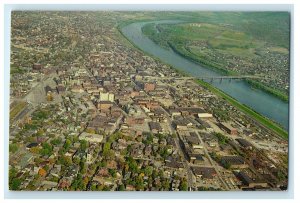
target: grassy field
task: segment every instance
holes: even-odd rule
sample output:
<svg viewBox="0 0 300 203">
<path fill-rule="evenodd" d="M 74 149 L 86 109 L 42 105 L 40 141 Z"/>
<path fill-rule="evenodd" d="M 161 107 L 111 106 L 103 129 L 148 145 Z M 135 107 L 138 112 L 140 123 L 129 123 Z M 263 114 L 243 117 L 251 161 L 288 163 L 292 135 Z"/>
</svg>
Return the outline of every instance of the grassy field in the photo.
<svg viewBox="0 0 300 203">
<path fill-rule="evenodd" d="M 19 113 L 23 110 L 27 103 L 23 101 L 20 101 L 18 102 L 14 105 L 10 111 L 10 120 L 14 119 Z"/>
<path fill-rule="evenodd" d="M 288 101 L 288 90 L 286 89 L 287 83 L 281 84 L 277 81 L 288 80 L 288 72 L 281 67 L 289 66 L 289 63 L 284 60 L 279 64 L 277 60 L 276 54 L 280 54 L 288 60 L 289 50 L 289 13 L 263 12 L 259 13 L 247 12 L 242 13 L 238 12 L 217 12 L 213 13 L 209 12 L 200 12 L 198 13 L 185 13 L 192 18 L 188 22 L 177 24 L 159 24 L 161 25 L 148 24 L 141 30 L 156 43 L 166 48 L 171 48 L 179 54 L 198 63 L 217 70 L 224 74 L 231 75 L 245 74 L 247 75 L 255 73 L 264 74 L 270 79 L 260 82 L 256 81 L 249 81 L 249 84 L 256 88 L 261 89 L 276 96 L 284 101 Z M 270 78 L 268 71 L 270 65 L 276 73 Z"/>
<path fill-rule="evenodd" d="M 267 128 L 271 130 L 277 134 L 285 139 L 288 139 L 288 132 L 286 131 L 281 127 L 269 119 L 265 117 L 254 111 L 248 107 L 240 103 L 239 102 L 228 95 L 207 83 L 201 80 L 197 80 L 197 83 L 213 92 L 215 94 L 223 98 L 238 109 L 245 113 L 245 114 L 249 116 L 256 121 L 260 123 Z M 118 30 L 120 33 L 119 37 L 123 37 L 126 38 L 126 44 L 131 43 L 133 47 L 134 46 L 136 50 L 143 52 L 143 50 L 142 50 L 137 47 L 124 36 L 120 30 L 124 25 L 128 24 L 129 23 L 125 23 L 119 26 L 118 25 Z M 147 26 L 146 29 L 151 29 L 147 31 L 149 32 L 152 28 L 153 29 L 153 26 Z M 186 73 L 182 72 L 180 72 L 184 75 L 186 75 Z M 155 60 L 159 60 L 155 57 L 154 58 Z M 155 32 L 157 32 L 155 30 L 151 30 Z M 143 53 L 147 55 L 149 54 L 145 53 Z"/>
</svg>

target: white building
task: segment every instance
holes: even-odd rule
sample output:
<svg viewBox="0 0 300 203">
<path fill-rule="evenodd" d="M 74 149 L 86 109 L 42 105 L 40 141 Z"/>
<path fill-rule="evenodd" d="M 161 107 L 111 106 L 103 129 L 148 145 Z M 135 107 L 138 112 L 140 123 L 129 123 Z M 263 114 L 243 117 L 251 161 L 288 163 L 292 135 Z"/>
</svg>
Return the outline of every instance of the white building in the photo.
<svg viewBox="0 0 300 203">
<path fill-rule="evenodd" d="M 100 92 L 100 101 L 107 101 L 114 102 L 114 94 L 110 93 L 106 93 Z"/>
</svg>

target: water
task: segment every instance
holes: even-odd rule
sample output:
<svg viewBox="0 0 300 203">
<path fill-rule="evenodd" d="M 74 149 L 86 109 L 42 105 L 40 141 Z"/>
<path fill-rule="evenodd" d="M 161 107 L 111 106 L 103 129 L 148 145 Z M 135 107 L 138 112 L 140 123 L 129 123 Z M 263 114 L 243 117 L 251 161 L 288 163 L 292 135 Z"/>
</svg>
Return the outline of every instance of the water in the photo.
<svg viewBox="0 0 300 203">
<path fill-rule="evenodd" d="M 234 98 L 240 102 L 252 108 L 252 109 L 282 125 L 286 129 L 288 129 L 288 103 L 281 100 L 274 96 L 260 90 L 251 88 L 249 84 L 244 81 L 240 80 L 223 80 L 221 83 L 220 80 L 213 80 L 211 84 Z M 145 24 L 152 23 L 178 23 L 179 21 L 163 20 L 165 21 L 141 22 L 130 24 L 122 28 L 122 33 L 132 42 L 141 49 L 146 52 L 158 58 L 162 61 L 171 65 L 175 68 L 179 70 L 183 71 L 194 77 L 216 76 L 220 76 L 221 74 L 214 71 L 205 67 L 195 63 L 179 55 L 173 51 L 165 49 L 156 44 L 143 34 L 141 29 Z"/>
</svg>

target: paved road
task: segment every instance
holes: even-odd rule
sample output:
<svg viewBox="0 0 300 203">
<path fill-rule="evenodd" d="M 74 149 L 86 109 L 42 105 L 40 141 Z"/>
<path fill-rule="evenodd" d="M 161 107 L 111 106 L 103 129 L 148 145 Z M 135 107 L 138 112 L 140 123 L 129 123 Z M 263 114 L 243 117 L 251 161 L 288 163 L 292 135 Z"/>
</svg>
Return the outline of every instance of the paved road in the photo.
<svg viewBox="0 0 300 203">
<path fill-rule="evenodd" d="M 209 160 L 209 161 L 214 168 L 216 172 L 221 183 L 222 183 L 226 190 L 229 190 L 229 187 L 225 181 L 224 181 L 220 172 L 217 165 L 215 163 L 211 158 L 208 152 L 206 146 L 205 148 L 205 144 L 202 139 L 200 135 L 198 134 L 200 133 L 196 133 L 203 146 L 203 148 Z"/>
<path fill-rule="evenodd" d="M 178 133 L 175 134 L 179 137 L 174 140 L 176 141 L 175 142 L 179 152 L 183 158 L 184 160 L 183 162 L 185 170 L 187 171 L 187 176 L 188 188 L 192 188 L 193 186 L 194 181 L 193 180 L 193 174 L 188 162 L 185 155 L 184 150 L 181 146 L 179 142 L 180 140 L 180 138 L 178 134 Z"/>
</svg>

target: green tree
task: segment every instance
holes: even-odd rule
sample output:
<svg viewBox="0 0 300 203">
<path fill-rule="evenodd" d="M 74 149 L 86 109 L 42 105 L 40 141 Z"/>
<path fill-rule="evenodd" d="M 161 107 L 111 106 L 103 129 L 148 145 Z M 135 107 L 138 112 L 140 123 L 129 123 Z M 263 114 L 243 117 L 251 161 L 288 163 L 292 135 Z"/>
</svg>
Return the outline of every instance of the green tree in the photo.
<svg viewBox="0 0 300 203">
<path fill-rule="evenodd" d="M 18 145 L 14 143 L 13 144 L 9 144 L 9 152 L 14 153 L 18 150 Z"/>
<path fill-rule="evenodd" d="M 73 158 L 73 163 L 77 165 L 80 164 L 81 161 L 79 157 L 78 158 L 77 156 Z"/>
<path fill-rule="evenodd" d="M 51 156 L 52 152 L 53 154 L 53 149 L 52 145 L 46 142 L 42 144 L 42 150 L 40 150 L 40 154 L 43 156 Z"/>
<path fill-rule="evenodd" d="M 179 189 L 182 191 L 187 191 L 188 189 L 188 185 L 186 180 L 185 179 L 181 181 Z"/>
<path fill-rule="evenodd" d="M 127 160 L 128 165 L 130 170 L 131 171 L 135 173 L 138 172 L 138 165 L 136 161 L 137 160 L 134 160 L 130 155 Z"/>
<path fill-rule="evenodd" d="M 116 176 L 116 170 L 114 169 L 108 169 L 109 172 L 111 176 L 115 178 Z"/>
<path fill-rule="evenodd" d="M 170 181 L 167 179 L 165 179 L 162 184 L 163 189 L 166 190 L 170 190 Z"/>
<path fill-rule="evenodd" d="M 106 142 L 103 147 L 103 155 L 106 156 L 109 152 L 111 143 L 110 142 Z"/>
<path fill-rule="evenodd" d="M 81 151 L 85 151 L 88 147 L 88 142 L 85 140 L 81 140 L 80 143 L 80 149 Z"/>
<path fill-rule="evenodd" d="M 145 170 L 144 171 L 147 176 L 151 176 L 153 172 L 153 167 L 151 166 L 146 166 Z"/>
<path fill-rule="evenodd" d="M 125 187 L 124 184 L 120 184 L 122 185 L 119 185 L 118 190 L 119 191 L 125 191 Z"/>
<path fill-rule="evenodd" d="M 50 143 L 55 146 L 59 145 L 60 143 L 61 145 L 62 139 L 60 137 L 52 140 L 51 141 Z"/>
<path fill-rule="evenodd" d="M 11 184 L 10 185 L 10 189 L 13 190 L 19 190 L 21 184 L 21 180 L 16 178 L 13 178 Z"/>
<path fill-rule="evenodd" d="M 85 174 L 87 170 L 86 160 L 84 159 L 82 159 L 80 163 L 80 172 L 81 174 Z"/>
<path fill-rule="evenodd" d="M 68 151 L 70 148 L 72 144 L 71 140 L 70 139 L 66 139 L 66 140 L 63 147 L 64 147 L 65 151 Z"/>
</svg>

